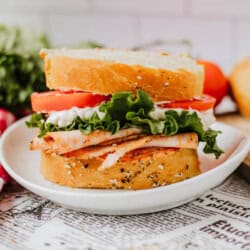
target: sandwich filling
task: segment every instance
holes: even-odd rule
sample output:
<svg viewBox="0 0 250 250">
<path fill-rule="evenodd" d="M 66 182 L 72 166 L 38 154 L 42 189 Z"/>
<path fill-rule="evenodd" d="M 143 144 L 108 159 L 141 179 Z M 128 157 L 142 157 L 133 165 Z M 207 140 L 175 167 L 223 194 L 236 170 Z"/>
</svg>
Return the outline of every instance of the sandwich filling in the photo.
<svg viewBox="0 0 250 250">
<path fill-rule="evenodd" d="M 210 126 L 215 120 L 213 114 L 213 107 L 215 100 L 211 97 L 207 96 L 197 97 L 190 100 L 176 101 L 154 102 L 146 92 L 138 90 L 136 94 L 129 92 L 122 92 L 116 93 L 111 96 L 97 95 L 80 91 L 52 91 L 47 93 L 33 94 L 31 99 L 33 110 L 37 112 L 33 114 L 27 124 L 30 127 L 35 127 L 39 128 L 39 133 L 31 142 L 30 147 L 33 151 L 37 149 L 70 157 L 79 157 L 84 159 L 98 157 L 104 158 L 103 164 L 99 168 L 100 171 L 111 166 L 124 157 L 129 152 L 143 148 L 149 147 L 162 148 L 197 148 L 199 142 L 205 142 L 204 153 L 213 153 L 217 159 L 223 151 L 216 145 L 216 138 L 219 132 L 211 129 Z"/>
</svg>

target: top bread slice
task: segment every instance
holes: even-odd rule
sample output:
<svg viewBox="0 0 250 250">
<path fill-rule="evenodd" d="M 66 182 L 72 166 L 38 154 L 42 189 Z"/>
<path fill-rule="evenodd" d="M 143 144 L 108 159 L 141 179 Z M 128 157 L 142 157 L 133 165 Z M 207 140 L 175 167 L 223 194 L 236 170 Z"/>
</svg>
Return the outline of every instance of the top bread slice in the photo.
<svg viewBox="0 0 250 250">
<path fill-rule="evenodd" d="M 40 55 L 44 60 L 46 78 L 47 86 L 51 89 L 59 89 L 63 90 L 67 89 L 82 90 L 94 93 L 103 94 L 111 94 L 123 91 L 130 91 L 134 92 L 138 89 L 144 90 L 156 101 L 189 99 L 202 94 L 204 77 L 203 67 L 194 60 L 187 56 L 180 56 L 170 55 L 163 53 L 140 51 L 112 50 L 108 49 L 83 49 L 77 50 L 57 49 L 53 50 L 42 49 Z"/>
</svg>

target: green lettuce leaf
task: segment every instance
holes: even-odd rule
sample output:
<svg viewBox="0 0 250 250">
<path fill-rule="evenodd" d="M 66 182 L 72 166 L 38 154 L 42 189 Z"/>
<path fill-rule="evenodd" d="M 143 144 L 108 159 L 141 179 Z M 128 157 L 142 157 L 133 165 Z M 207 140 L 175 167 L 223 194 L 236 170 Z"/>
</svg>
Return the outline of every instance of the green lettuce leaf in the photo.
<svg viewBox="0 0 250 250">
<path fill-rule="evenodd" d="M 205 142 L 204 151 L 206 153 L 213 153 L 217 159 L 223 152 L 216 144 L 216 138 L 220 131 L 216 131 L 211 129 L 205 130 L 199 117 L 195 111 L 192 112 L 184 110 L 180 112 L 173 110 L 166 110 L 164 119 L 155 120 L 150 117 L 149 112 L 154 110 L 154 105 L 148 94 L 141 90 L 138 90 L 136 96 L 129 92 L 123 92 L 117 93 L 112 96 L 111 100 L 100 105 L 99 111 L 104 113 L 101 119 L 96 111 L 89 120 L 84 120 L 79 117 L 76 117 L 71 124 L 65 127 L 59 127 L 56 125 L 50 123 L 46 123 L 46 114 L 36 113 L 31 116 L 30 121 L 26 122 L 27 126 L 32 127 L 38 127 L 40 131 L 39 137 L 44 136 L 47 132 L 58 131 L 68 131 L 76 129 L 79 129 L 82 133 L 87 134 L 97 129 L 106 130 L 115 133 L 120 129 L 132 127 L 139 127 L 147 134 L 158 134 L 173 135 L 184 132 L 194 132 L 198 134 L 199 141 Z"/>
<path fill-rule="evenodd" d="M 130 92 L 120 92 L 113 95 L 110 101 L 105 103 L 100 106 L 99 110 L 107 115 L 112 119 L 110 120 L 117 120 L 121 123 L 123 124 L 127 122 L 126 116 L 129 111 L 132 111 L 137 112 L 141 109 L 143 109 L 144 113 L 147 114 L 152 110 L 154 109 L 154 105 L 152 101 L 148 95 L 143 91 L 138 89 L 136 97 L 134 99 L 134 95 Z"/>
</svg>

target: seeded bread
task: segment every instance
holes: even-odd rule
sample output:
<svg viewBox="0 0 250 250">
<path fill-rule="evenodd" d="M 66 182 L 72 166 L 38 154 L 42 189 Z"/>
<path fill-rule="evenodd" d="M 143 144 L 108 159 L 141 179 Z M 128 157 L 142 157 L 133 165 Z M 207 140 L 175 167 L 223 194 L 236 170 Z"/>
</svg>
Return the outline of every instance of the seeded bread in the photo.
<svg viewBox="0 0 250 250">
<path fill-rule="evenodd" d="M 136 150 L 126 154 L 120 161 L 110 168 L 101 171 L 97 169 L 101 164 L 104 159 L 98 158 L 87 160 L 79 160 L 75 158 L 69 158 L 57 155 L 47 154 L 44 152 L 41 153 L 41 174 L 48 180 L 58 184 L 75 188 L 83 188 L 126 189 L 134 189 L 132 190 L 151 188 L 171 184 L 200 174 L 199 164 L 196 149 L 190 149 L 156 148 L 146 148 L 137 150 Z"/>
<path fill-rule="evenodd" d="M 99 49 L 65 50 L 67 49 L 55 50 L 48 50 L 44 49 L 39 53 L 44 60 L 47 86 L 51 89 L 69 89 L 82 90 L 95 93 L 104 94 L 110 94 L 122 91 L 130 91 L 134 92 L 138 89 L 144 90 L 156 101 L 189 99 L 202 94 L 203 88 L 203 67 L 197 64 L 196 61 L 186 56 L 176 56 L 151 52 L 142 52 L 115 50 Z"/>
</svg>

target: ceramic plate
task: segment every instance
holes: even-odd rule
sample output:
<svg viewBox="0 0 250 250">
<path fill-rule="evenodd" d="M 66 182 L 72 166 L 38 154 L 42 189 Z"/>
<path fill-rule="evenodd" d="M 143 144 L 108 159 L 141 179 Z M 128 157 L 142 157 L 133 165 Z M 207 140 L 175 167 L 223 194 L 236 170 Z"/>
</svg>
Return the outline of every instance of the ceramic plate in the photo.
<svg viewBox="0 0 250 250">
<path fill-rule="evenodd" d="M 203 154 L 200 145 L 199 152 L 199 156 L 201 164 L 202 174 L 187 180 L 167 186 L 139 191 L 84 189 L 74 189 L 61 186 L 46 181 L 41 175 L 39 171 L 39 152 L 29 151 L 28 145 L 35 133 L 35 130 L 26 128 L 24 121 L 28 118 L 23 118 L 9 127 L 2 137 L 0 143 L 0 159 L 6 170 L 14 179 L 27 189 L 56 203 L 66 207 L 90 213 L 120 215 L 137 214 L 154 212 L 178 206 L 198 197 L 210 189 L 218 185 L 226 179 L 239 165 L 247 154 L 250 148 L 250 143 L 244 134 L 238 130 L 222 123 L 213 124 L 213 128 L 223 131 L 218 138 L 218 144 L 226 152 L 219 160 L 215 160 L 213 156 Z"/>
</svg>

